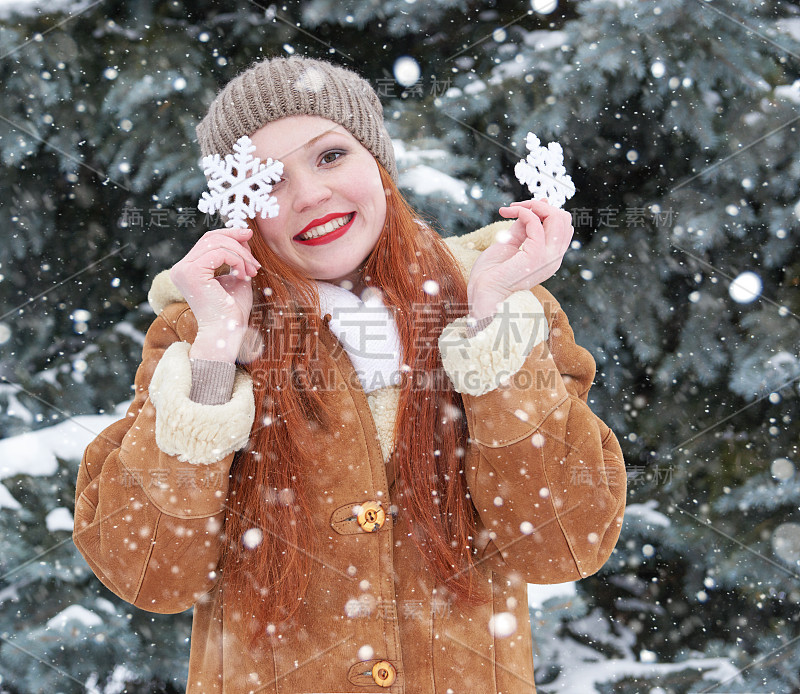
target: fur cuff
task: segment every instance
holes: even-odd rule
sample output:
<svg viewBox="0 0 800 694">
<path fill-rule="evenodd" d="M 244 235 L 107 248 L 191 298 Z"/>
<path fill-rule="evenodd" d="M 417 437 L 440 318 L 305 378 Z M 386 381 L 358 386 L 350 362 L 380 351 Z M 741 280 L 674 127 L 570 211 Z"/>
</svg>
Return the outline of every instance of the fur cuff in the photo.
<svg viewBox="0 0 800 694">
<path fill-rule="evenodd" d="M 472 337 L 467 336 L 467 318 L 463 317 L 447 325 L 438 340 L 444 368 L 457 392 L 478 396 L 491 391 L 506 383 L 522 366 L 533 347 L 548 339 L 548 328 L 543 306 L 530 290 L 514 292 L 499 306 L 497 312 L 487 327 Z"/>
<path fill-rule="evenodd" d="M 176 341 L 165 351 L 154 371 L 149 390 L 149 397 L 156 410 L 155 436 L 158 447 L 167 454 L 177 456 L 179 461 L 195 464 L 208 464 L 219 461 L 235 451 L 241 449 L 247 443 L 255 415 L 255 408 L 251 377 L 240 370 L 236 374 L 232 397 L 227 403 L 219 405 L 204 405 L 190 401 L 191 371 L 189 356 L 190 343 Z"/>
<path fill-rule="evenodd" d="M 170 270 L 164 270 L 156 275 L 151 285 L 148 295 L 148 301 L 151 307 L 156 314 L 160 314 L 168 304 L 186 301 L 181 293 L 173 283 L 170 278 Z"/>
</svg>

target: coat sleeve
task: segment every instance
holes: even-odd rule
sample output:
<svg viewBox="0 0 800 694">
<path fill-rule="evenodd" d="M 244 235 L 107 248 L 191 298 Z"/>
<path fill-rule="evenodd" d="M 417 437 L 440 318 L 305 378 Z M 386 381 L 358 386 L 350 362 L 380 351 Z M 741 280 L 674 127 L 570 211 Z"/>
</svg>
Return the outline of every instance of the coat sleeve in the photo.
<svg viewBox="0 0 800 694">
<path fill-rule="evenodd" d="M 620 533 L 625 503 L 626 478 L 622 452 L 613 432 L 588 408 L 587 395 L 595 374 L 595 363 L 589 352 L 576 344 L 566 315 L 548 292 L 538 287 L 534 292 L 515 293 L 490 326 L 473 338 L 464 338 L 464 325 L 450 324 L 440 340 L 444 366 L 463 398 L 471 442 L 464 464 L 471 497 L 479 517 L 478 535 L 475 539 L 478 561 L 503 575 L 532 583 L 556 583 L 583 578 L 599 570 L 611 554 Z"/>
<path fill-rule="evenodd" d="M 87 447 L 80 466 L 76 490 L 74 542 L 98 578 L 118 596 L 144 610 L 166 613 L 180 612 L 190 607 L 214 586 L 221 549 L 221 531 L 228 485 L 228 474 L 235 450 L 245 443 L 253 420 L 252 386 L 247 375 L 238 373 L 232 399 L 223 405 L 199 405 L 188 400 L 191 377 L 187 343 L 180 336 L 194 337 L 194 320 L 186 305 L 173 304 L 163 311 L 148 330 L 135 382 L 135 397 L 124 418 L 108 427 Z"/>
</svg>

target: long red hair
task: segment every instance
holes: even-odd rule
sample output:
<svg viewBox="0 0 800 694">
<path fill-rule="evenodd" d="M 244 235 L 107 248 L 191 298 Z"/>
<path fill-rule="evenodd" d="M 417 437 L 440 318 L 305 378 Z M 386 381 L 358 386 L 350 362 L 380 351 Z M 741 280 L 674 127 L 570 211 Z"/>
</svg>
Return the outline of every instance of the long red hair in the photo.
<svg viewBox="0 0 800 694">
<path fill-rule="evenodd" d="M 251 223 L 254 234 L 249 245 L 263 268 L 254 279 L 255 300 L 250 322 L 253 337 L 252 358 L 243 365 L 254 378 L 256 417 L 248 446 L 234 458 L 225 522 L 227 543 L 221 568 L 226 581 L 226 593 L 234 595 L 242 619 L 252 619 L 254 641 L 266 624 L 284 621 L 300 606 L 310 579 L 315 543 L 306 496 L 303 471 L 313 467 L 300 432 L 307 430 L 309 420 L 325 427 L 326 415 L 324 392 L 311 388 L 306 376 L 312 372 L 317 336 L 323 328 L 315 282 L 276 256 Z M 412 527 L 411 537 L 436 580 L 459 599 L 471 604 L 479 600 L 473 588 L 472 540 L 476 519 L 463 471 L 467 432 L 461 398 L 444 374 L 437 342 L 444 325 L 467 312 L 466 285 L 457 262 L 439 235 L 412 210 L 382 166 L 378 165 L 387 198 L 387 213 L 383 232 L 362 271 L 365 284 L 380 288 L 385 305 L 393 311 L 402 347 L 403 363 L 411 367 L 404 372 L 394 432 L 398 506 Z"/>
</svg>

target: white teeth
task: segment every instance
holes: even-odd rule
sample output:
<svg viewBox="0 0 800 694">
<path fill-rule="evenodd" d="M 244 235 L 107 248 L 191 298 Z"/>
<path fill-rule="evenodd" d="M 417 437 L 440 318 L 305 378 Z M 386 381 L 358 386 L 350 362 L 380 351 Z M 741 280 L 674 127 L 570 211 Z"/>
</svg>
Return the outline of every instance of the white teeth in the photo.
<svg viewBox="0 0 800 694">
<path fill-rule="evenodd" d="M 314 227 L 307 232 L 298 237 L 301 240 L 307 240 L 320 237 L 329 233 L 349 222 L 352 218 L 354 213 L 352 213 L 332 220 L 324 224 Z"/>
</svg>

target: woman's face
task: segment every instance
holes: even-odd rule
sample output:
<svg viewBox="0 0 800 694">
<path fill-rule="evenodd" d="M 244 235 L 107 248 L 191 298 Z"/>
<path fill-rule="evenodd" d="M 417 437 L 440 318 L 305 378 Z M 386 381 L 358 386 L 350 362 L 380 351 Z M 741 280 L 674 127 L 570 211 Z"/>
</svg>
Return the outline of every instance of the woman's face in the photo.
<svg viewBox="0 0 800 694">
<path fill-rule="evenodd" d="M 280 210 L 277 217 L 268 219 L 256 218 L 256 224 L 265 241 L 278 256 L 314 278 L 338 283 L 347 279 L 356 287 L 359 283 L 359 268 L 374 248 L 383 228 L 386 215 L 386 198 L 376 160 L 344 127 L 324 118 L 306 115 L 284 117 L 267 124 L 250 136 L 256 148 L 255 155 L 263 161 L 270 157 L 281 161 L 284 166 L 282 180 L 273 186 L 272 194 L 276 197 Z"/>
</svg>

